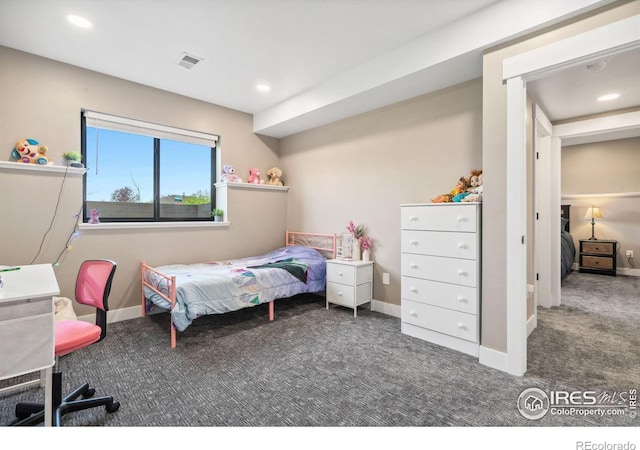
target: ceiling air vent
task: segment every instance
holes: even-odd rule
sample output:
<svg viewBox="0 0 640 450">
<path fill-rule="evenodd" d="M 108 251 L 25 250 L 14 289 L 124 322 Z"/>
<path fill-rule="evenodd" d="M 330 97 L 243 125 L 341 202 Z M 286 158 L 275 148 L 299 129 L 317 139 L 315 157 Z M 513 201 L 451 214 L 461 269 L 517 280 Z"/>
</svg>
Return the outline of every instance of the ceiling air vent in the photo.
<svg viewBox="0 0 640 450">
<path fill-rule="evenodd" d="M 185 68 L 190 69 L 200 62 L 202 59 L 186 53 L 182 53 L 180 57 L 177 62 L 178 65 Z"/>
</svg>

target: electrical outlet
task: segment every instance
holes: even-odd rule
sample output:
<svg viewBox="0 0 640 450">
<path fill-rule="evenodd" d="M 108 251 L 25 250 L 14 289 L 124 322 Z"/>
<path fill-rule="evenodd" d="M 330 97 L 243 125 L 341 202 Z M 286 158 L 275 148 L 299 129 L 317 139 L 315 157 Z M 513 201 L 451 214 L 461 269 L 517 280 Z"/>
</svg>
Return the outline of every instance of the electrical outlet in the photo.
<svg viewBox="0 0 640 450">
<path fill-rule="evenodd" d="M 627 250 L 626 253 L 626 257 L 629 258 L 633 258 L 633 250 Z"/>
<path fill-rule="evenodd" d="M 384 285 L 388 285 L 390 284 L 389 273 L 383 273 L 383 283 Z"/>
</svg>

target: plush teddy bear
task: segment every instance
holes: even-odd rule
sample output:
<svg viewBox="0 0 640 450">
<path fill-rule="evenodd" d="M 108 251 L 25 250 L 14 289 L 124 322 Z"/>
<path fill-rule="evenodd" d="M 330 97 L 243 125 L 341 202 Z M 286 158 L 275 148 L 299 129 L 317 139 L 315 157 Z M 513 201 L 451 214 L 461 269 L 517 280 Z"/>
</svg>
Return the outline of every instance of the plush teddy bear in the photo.
<svg viewBox="0 0 640 450">
<path fill-rule="evenodd" d="M 235 174 L 235 170 L 233 166 L 231 165 L 224 165 L 223 168 L 223 172 L 221 176 L 221 181 L 224 182 L 238 183 L 242 182 L 242 179 Z"/>
<path fill-rule="evenodd" d="M 40 145 L 39 142 L 33 139 L 21 139 L 16 143 L 12 152 L 12 157 L 22 163 L 43 165 L 52 164 L 48 157 L 45 155 L 48 150 L 47 146 Z"/>
<path fill-rule="evenodd" d="M 89 211 L 89 219 L 88 223 L 91 224 L 99 224 L 100 222 L 99 218 L 100 216 L 100 212 L 99 210 L 94 208 Z"/>
<path fill-rule="evenodd" d="M 447 194 L 441 194 L 431 199 L 431 203 L 443 203 L 450 202 L 454 201 L 454 197 L 460 194 L 465 192 L 469 187 L 469 183 L 468 179 L 464 177 L 460 177 L 456 185 L 456 187 Z"/>
<path fill-rule="evenodd" d="M 282 186 L 284 185 L 282 181 L 281 180 L 282 174 L 282 170 L 277 167 L 273 167 L 267 171 L 267 175 L 268 179 L 266 183 L 268 185 Z"/>
<path fill-rule="evenodd" d="M 248 183 L 255 184 L 263 184 L 264 180 L 259 179 L 260 173 L 258 168 L 250 168 L 249 170 L 249 174 Z"/>
</svg>

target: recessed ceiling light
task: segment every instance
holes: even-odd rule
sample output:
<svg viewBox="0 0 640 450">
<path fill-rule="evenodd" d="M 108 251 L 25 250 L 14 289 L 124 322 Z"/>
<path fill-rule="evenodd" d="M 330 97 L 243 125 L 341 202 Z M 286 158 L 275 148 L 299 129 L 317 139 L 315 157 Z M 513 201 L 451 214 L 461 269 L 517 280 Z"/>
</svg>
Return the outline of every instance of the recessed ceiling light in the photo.
<svg viewBox="0 0 640 450">
<path fill-rule="evenodd" d="M 71 23 L 79 27 L 84 28 L 90 28 L 93 26 L 91 22 L 87 19 L 81 16 L 71 14 L 67 16 L 67 18 Z"/>
<path fill-rule="evenodd" d="M 260 91 L 261 92 L 267 92 L 271 90 L 270 86 L 264 84 L 260 84 L 256 86 L 256 90 Z"/>
<path fill-rule="evenodd" d="M 609 94 L 598 97 L 597 101 L 608 101 L 616 99 L 620 96 L 620 94 L 614 93 L 610 94 Z"/>
</svg>

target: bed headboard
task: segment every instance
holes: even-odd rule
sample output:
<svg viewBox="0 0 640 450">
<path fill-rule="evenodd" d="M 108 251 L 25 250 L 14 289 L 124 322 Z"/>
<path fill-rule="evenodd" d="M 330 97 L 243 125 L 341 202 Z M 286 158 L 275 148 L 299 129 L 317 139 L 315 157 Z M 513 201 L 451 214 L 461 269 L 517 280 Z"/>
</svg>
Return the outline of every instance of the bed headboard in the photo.
<svg viewBox="0 0 640 450">
<path fill-rule="evenodd" d="M 571 205 L 561 205 L 561 217 L 567 219 L 567 221 L 564 228 L 567 232 L 570 232 L 570 209 Z"/>
<path fill-rule="evenodd" d="M 322 234 L 292 231 L 286 230 L 286 246 L 298 245 L 313 248 L 317 250 L 326 257 L 330 259 L 335 259 L 336 255 L 336 234 Z"/>
</svg>

